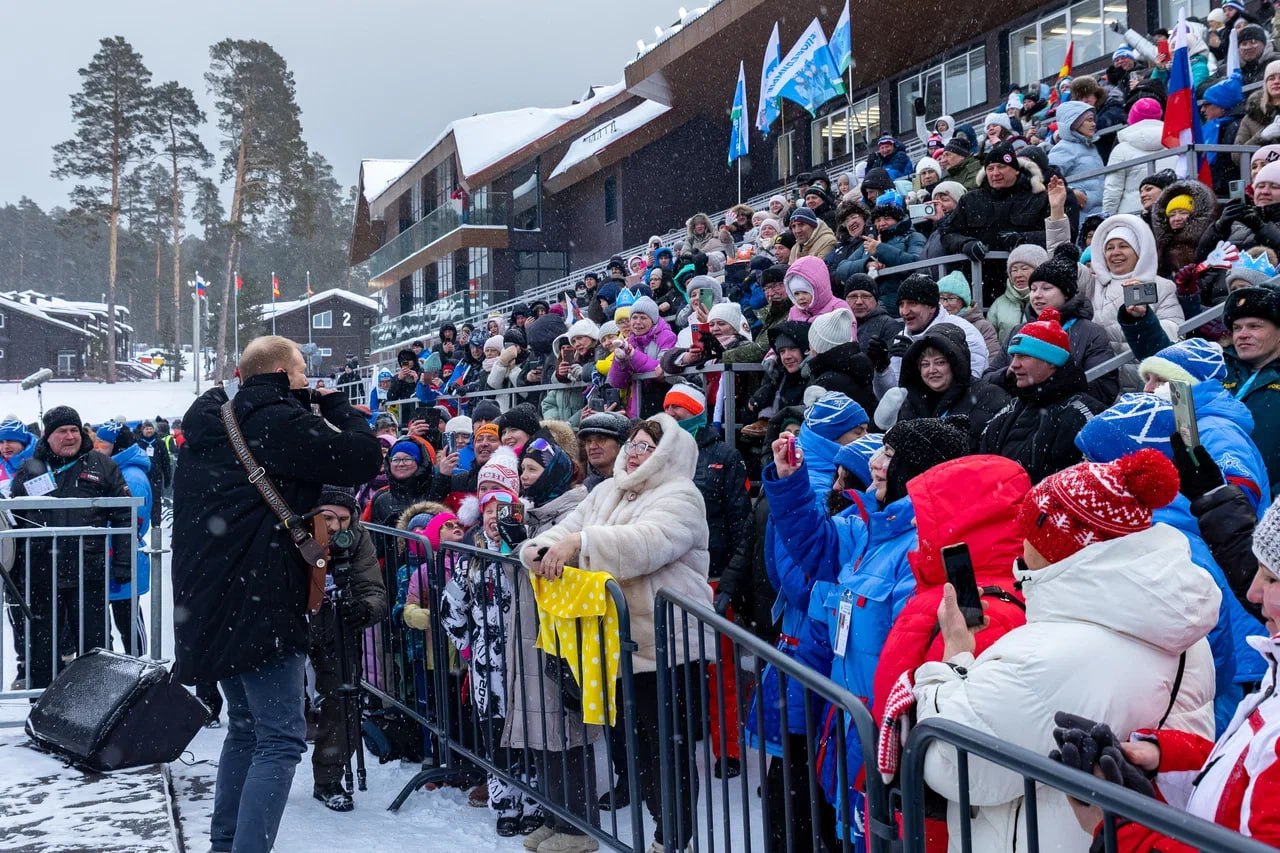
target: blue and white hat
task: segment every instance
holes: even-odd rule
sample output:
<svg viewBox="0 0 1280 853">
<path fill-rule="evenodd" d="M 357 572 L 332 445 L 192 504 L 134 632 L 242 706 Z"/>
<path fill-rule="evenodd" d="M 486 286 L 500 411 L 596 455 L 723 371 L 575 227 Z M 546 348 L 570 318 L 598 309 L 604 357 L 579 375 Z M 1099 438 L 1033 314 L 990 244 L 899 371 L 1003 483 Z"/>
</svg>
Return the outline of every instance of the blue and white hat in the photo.
<svg viewBox="0 0 1280 853">
<path fill-rule="evenodd" d="M 16 441 L 28 446 L 35 440 L 35 436 L 30 433 L 22 422 L 16 418 L 10 417 L 0 423 L 0 441 Z"/>
<path fill-rule="evenodd" d="M 1171 403 L 1163 398 L 1152 393 L 1129 393 L 1121 396 L 1114 405 L 1088 421 L 1075 438 L 1075 443 L 1089 463 L 1109 463 L 1142 449 L 1155 449 L 1172 460 L 1171 434 L 1176 430 Z"/>
<path fill-rule="evenodd" d="M 378 382 L 387 381 L 391 380 L 394 377 L 391 371 L 387 369 L 383 369 L 379 371 L 377 378 Z"/>
<path fill-rule="evenodd" d="M 1145 380 L 1153 377 L 1166 381 L 1174 380 L 1183 381 L 1193 385 L 1210 380 L 1222 380 L 1227 376 L 1222 347 L 1218 343 L 1198 338 L 1191 338 L 1171 345 L 1142 361 L 1139 367 L 1140 376 Z"/>
<path fill-rule="evenodd" d="M 1129 59 L 1136 62 L 1138 58 L 1133 49 L 1127 45 L 1122 45 L 1113 52 L 1112 59 L 1113 63 L 1121 59 Z"/>
<path fill-rule="evenodd" d="M 804 425 L 821 437 L 834 441 L 849 431 L 868 423 L 869 418 L 864 408 L 858 403 L 842 393 L 836 392 L 827 392 L 818 399 L 806 414 Z"/>
<path fill-rule="evenodd" d="M 871 484 L 870 462 L 872 458 L 882 449 L 884 441 L 884 435 L 879 433 L 868 433 L 850 444 L 843 447 L 839 450 L 834 458 L 835 464 L 855 474 L 865 484 Z"/>
</svg>

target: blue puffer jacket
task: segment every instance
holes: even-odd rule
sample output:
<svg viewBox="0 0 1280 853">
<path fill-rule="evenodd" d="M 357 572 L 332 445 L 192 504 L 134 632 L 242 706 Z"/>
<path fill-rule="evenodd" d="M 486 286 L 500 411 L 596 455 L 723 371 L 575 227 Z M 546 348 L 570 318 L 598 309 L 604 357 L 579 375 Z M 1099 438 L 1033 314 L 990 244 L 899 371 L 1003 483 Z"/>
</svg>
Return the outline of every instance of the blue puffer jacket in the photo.
<svg viewBox="0 0 1280 853">
<path fill-rule="evenodd" d="M 1105 177 L 1101 175 L 1081 180 L 1073 179 L 1073 174 L 1102 169 L 1104 164 L 1100 154 L 1090 140 L 1071 128 L 1085 112 L 1093 110 L 1093 106 L 1077 101 L 1069 101 L 1058 106 L 1057 116 L 1059 141 L 1049 152 L 1049 163 L 1061 169 L 1071 189 L 1083 191 L 1087 196 L 1087 204 L 1081 212 L 1081 218 L 1094 215 L 1101 215 Z"/>
<path fill-rule="evenodd" d="M 26 446 L 7 460 L 0 458 L 0 481 L 5 484 L 3 491 L 6 496 L 8 493 L 8 484 L 27 459 L 31 458 L 34 453 L 37 442 L 33 435 L 26 433 L 24 428 L 22 432 L 27 438 Z M 11 440 L 22 440 L 16 433 Z M 0 436 L 0 440 L 4 440 L 4 436 Z"/>
<path fill-rule="evenodd" d="M 839 444 L 818 434 L 807 425 L 802 425 L 797 441 L 802 451 L 811 492 L 820 509 L 825 506 L 825 499 L 832 486 L 836 468 L 835 457 L 841 448 Z"/>
<path fill-rule="evenodd" d="M 1269 477 L 1264 460 L 1251 436 L 1255 426 L 1252 414 L 1246 405 L 1227 392 L 1219 380 L 1204 380 L 1191 388 L 1202 443 L 1222 470 L 1227 482 L 1239 486 L 1254 505 L 1259 517 L 1271 503 Z M 1249 659 L 1262 659 L 1255 653 L 1244 655 Z"/>
<path fill-rule="evenodd" d="M 150 586 L 150 558 L 144 551 L 145 539 L 150 527 L 153 499 L 150 481 L 151 460 L 146 456 L 144 447 L 134 444 L 112 455 L 124 478 L 132 497 L 145 497 L 145 503 L 137 509 L 138 539 L 137 574 L 139 596 L 146 594 Z M 109 600 L 129 600 L 132 594 L 130 582 L 118 583 L 112 579 L 110 585 Z"/>
</svg>

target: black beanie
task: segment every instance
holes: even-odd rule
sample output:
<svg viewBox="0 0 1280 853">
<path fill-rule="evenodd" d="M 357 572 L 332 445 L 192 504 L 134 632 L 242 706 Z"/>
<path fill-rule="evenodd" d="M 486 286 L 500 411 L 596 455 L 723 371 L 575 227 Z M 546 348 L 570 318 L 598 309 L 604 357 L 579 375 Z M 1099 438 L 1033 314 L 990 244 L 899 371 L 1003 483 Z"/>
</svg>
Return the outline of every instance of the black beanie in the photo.
<svg viewBox="0 0 1280 853">
<path fill-rule="evenodd" d="M 473 421 L 477 421 L 482 420 L 488 422 L 497 421 L 502 414 L 501 409 L 497 403 L 492 400 L 487 399 L 483 399 L 475 404 L 471 414 Z"/>
<path fill-rule="evenodd" d="M 1034 270 L 1028 279 L 1028 283 L 1039 281 L 1047 283 L 1060 290 L 1068 301 L 1078 293 L 1078 251 L 1070 244 L 1060 244 L 1055 250 L 1053 256 Z"/>
<path fill-rule="evenodd" d="M 845 297 L 856 291 L 862 291 L 871 293 L 875 298 L 879 299 L 879 291 L 877 279 L 864 273 L 855 273 L 848 278 L 845 282 Z"/>
<path fill-rule="evenodd" d="M 112 456 L 136 444 L 136 438 L 132 430 L 126 425 L 122 425 L 116 438 L 113 444 Z"/>
<path fill-rule="evenodd" d="M 938 284 L 930 276 L 920 273 L 914 273 L 901 282 L 898 288 L 897 299 L 899 305 L 904 301 L 910 301 L 933 308 L 938 308 L 940 300 Z"/>
<path fill-rule="evenodd" d="M 887 483 L 886 504 L 907 495 L 906 486 L 910 480 L 942 462 L 968 455 L 972 451 L 968 417 L 961 415 L 942 418 L 915 418 L 899 422 L 885 434 L 884 444 L 894 451 L 886 475 Z"/>
<path fill-rule="evenodd" d="M 43 417 L 44 435 L 47 436 L 60 427 L 70 425 L 83 429 L 83 421 L 78 412 L 69 406 L 62 405 L 54 407 L 46 412 Z"/>
<path fill-rule="evenodd" d="M 540 423 L 535 409 L 530 405 L 522 403 L 502 414 L 497 421 L 500 434 L 509 428 L 519 429 L 531 437 L 540 430 Z"/>
<path fill-rule="evenodd" d="M 1140 182 L 1140 188 L 1143 186 L 1155 186 L 1162 190 L 1166 188 L 1178 179 L 1175 172 L 1170 169 L 1163 169 L 1145 177 Z"/>
<path fill-rule="evenodd" d="M 765 269 L 761 274 L 761 286 L 773 283 L 780 283 L 784 281 L 788 268 L 786 264 L 775 264 Z"/>
<path fill-rule="evenodd" d="M 353 491 L 347 487 L 325 484 L 322 489 L 316 506 L 331 505 L 344 507 L 350 511 L 354 519 L 358 519 L 361 511 Z"/>
<path fill-rule="evenodd" d="M 1270 287 L 1260 286 L 1239 289 L 1228 294 L 1224 307 L 1223 321 L 1229 331 L 1235 320 L 1248 317 L 1262 319 L 1280 327 L 1280 292 Z"/>
<path fill-rule="evenodd" d="M 893 188 L 893 182 L 891 177 L 886 169 L 882 167 L 875 167 L 867 171 L 862 182 L 862 189 L 867 189 L 888 190 Z"/>
</svg>

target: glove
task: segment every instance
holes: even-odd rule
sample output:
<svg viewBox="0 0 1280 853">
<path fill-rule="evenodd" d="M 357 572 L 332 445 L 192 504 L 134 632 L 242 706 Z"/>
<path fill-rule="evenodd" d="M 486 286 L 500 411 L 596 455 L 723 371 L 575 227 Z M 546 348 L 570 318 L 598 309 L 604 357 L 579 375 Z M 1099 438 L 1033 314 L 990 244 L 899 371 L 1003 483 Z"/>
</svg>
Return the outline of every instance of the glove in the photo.
<svg viewBox="0 0 1280 853">
<path fill-rule="evenodd" d="M 888 348 L 888 356 L 902 358 L 906 353 L 913 342 L 912 339 L 903 334 L 898 334 Z"/>
<path fill-rule="evenodd" d="M 890 361 L 890 356 L 888 346 L 882 337 L 874 337 L 868 342 L 865 353 L 877 373 L 885 371 L 889 367 Z"/>
<path fill-rule="evenodd" d="M 528 537 L 528 531 L 525 524 L 510 520 L 498 520 L 498 530 L 501 540 L 514 551 L 518 551 L 520 546 Z"/>
<path fill-rule="evenodd" d="M 1014 231 L 1002 231 L 997 234 L 998 244 L 1000 248 L 1007 251 L 1016 247 L 1022 239 L 1021 233 Z"/>
<path fill-rule="evenodd" d="M 1238 221 L 1241 216 L 1246 212 L 1247 206 L 1243 199 L 1233 199 L 1223 206 L 1218 222 L 1224 226 L 1228 226 L 1233 222 Z"/>
<path fill-rule="evenodd" d="M 918 116 L 922 116 L 926 114 L 926 109 L 925 100 L 921 97 L 916 97 L 913 102 L 914 115 Z"/>
<path fill-rule="evenodd" d="M 1128 72 L 1121 68 L 1115 65 L 1111 65 L 1106 69 L 1105 74 L 1107 82 L 1114 87 L 1119 86 L 1127 79 Z"/>
<path fill-rule="evenodd" d="M 1108 22 L 1108 27 L 1114 32 L 1121 35 L 1125 32 L 1126 28 L 1122 23 L 1116 20 L 1112 20 Z"/>
<path fill-rule="evenodd" d="M 1197 264 L 1193 263 L 1182 266 L 1175 272 L 1174 279 L 1177 294 L 1185 296 L 1192 295 L 1199 293 L 1199 281 L 1200 271 Z"/>
<path fill-rule="evenodd" d="M 982 261 L 985 257 L 988 251 L 986 244 L 979 240 L 970 240 L 963 245 L 962 249 L 962 253 L 967 257 L 975 261 Z"/>
<path fill-rule="evenodd" d="M 1175 466 L 1178 471 L 1180 482 L 1179 491 L 1191 501 L 1195 500 L 1223 485 L 1224 479 L 1221 470 L 1203 446 L 1188 448 L 1180 433 L 1176 432 L 1171 436 L 1171 441 Z"/>
<path fill-rule="evenodd" d="M 1260 138 L 1269 142 L 1273 142 L 1280 139 L 1280 115 L 1266 126 L 1259 133 Z"/>
<path fill-rule="evenodd" d="M 1103 748 L 1097 763 L 1104 778 L 1113 783 L 1148 797 L 1156 798 L 1154 787 L 1143 771 L 1127 760 L 1119 746 Z"/>
<path fill-rule="evenodd" d="M 728 593 L 719 592 L 715 595 L 713 604 L 715 612 L 721 616 L 725 616 L 732 600 Z"/>
<path fill-rule="evenodd" d="M 343 603 L 342 611 L 342 620 L 347 626 L 359 628 L 369 625 L 373 622 L 372 615 L 372 609 L 367 602 L 358 599 Z"/>
</svg>

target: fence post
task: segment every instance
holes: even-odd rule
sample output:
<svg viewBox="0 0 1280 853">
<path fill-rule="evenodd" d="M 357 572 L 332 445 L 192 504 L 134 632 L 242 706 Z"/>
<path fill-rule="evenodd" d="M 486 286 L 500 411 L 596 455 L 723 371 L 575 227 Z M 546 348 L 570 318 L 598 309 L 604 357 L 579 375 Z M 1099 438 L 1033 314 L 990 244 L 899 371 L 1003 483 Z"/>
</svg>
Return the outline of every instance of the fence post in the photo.
<svg viewBox="0 0 1280 853">
<path fill-rule="evenodd" d="M 984 308 L 983 280 L 982 275 L 983 264 L 981 261 L 971 260 L 971 291 L 975 307 L 981 312 Z"/>
<path fill-rule="evenodd" d="M 736 379 L 732 364 L 724 364 L 722 379 L 724 406 L 723 418 L 722 422 L 725 439 L 732 447 L 735 440 L 736 418 Z M 714 411 L 714 400 L 712 404 Z"/>
</svg>

